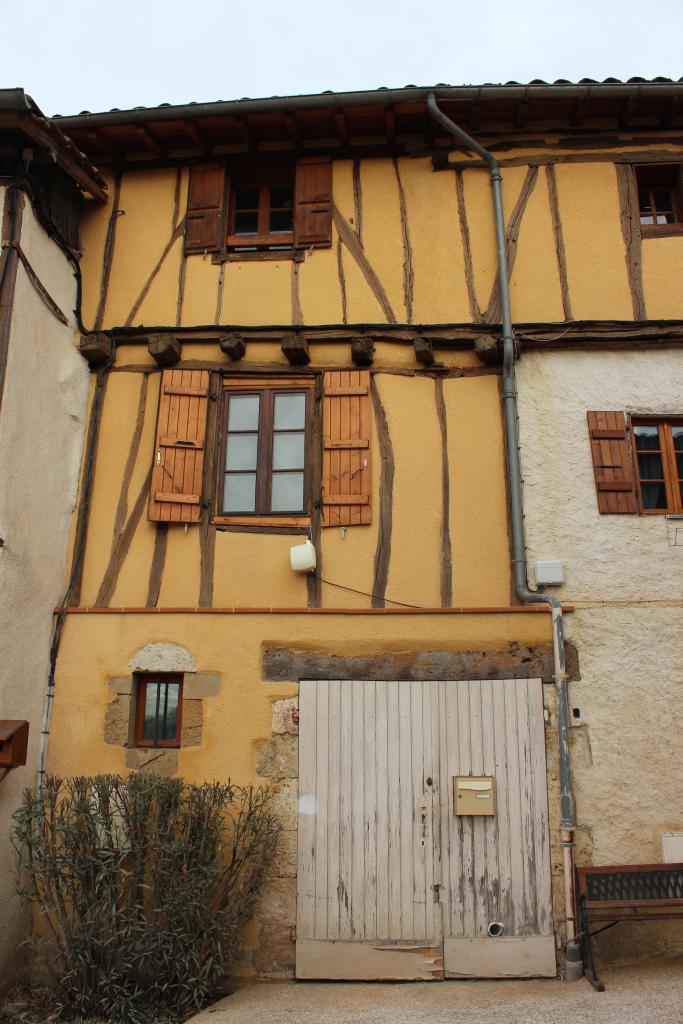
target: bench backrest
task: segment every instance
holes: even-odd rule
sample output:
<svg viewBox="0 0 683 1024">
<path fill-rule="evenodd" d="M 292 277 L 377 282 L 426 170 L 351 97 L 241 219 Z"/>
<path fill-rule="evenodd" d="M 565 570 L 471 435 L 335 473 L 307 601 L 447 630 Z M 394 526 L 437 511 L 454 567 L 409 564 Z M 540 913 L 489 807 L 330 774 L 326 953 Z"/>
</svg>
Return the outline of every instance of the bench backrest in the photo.
<svg viewBox="0 0 683 1024">
<path fill-rule="evenodd" d="M 683 863 L 668 864 L 629 865 L 577 867 L 577 888 L 583 907 L 592 917 L 607 911 L 614 917 L 621 910 L 625 916 L 683 916 Z"/>
</svg>

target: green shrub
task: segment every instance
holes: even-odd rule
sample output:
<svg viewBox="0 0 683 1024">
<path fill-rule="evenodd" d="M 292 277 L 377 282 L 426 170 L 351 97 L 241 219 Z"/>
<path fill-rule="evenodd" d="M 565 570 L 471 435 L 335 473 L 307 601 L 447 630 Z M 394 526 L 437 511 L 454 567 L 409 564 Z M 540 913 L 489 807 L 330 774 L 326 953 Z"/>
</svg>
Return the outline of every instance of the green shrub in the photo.
<svg viewBox="0 0 683 1024">
<path fill-rule="evenodd" d="M 240 928 L 250 916 L 276 847 L 279 827 L 270 808 L 270 789 L 212 783 L 196 786 L 147 774 L 134 774 L 127 778 L 110 775 L 61 779 L 49 776 L 42 791 L 26 790 L 12 835 L 17 855 L 19 890 L 40 911 L 52 939 L 46 960 L 55 980 L 61 1005 L 76 1015 L 134 1023 L 161 1012 L 183 1017 L 207 1003 L 238 951 Z"/>
</svg>

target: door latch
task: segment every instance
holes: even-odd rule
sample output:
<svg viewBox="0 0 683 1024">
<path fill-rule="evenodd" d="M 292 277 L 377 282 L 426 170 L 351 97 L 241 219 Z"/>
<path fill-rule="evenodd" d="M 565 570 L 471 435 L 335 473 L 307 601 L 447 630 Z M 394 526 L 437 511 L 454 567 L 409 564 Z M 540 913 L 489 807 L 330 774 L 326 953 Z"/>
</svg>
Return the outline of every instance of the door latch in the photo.
<svg viewBox="0 0 683 1024">
<path fill-rule="evenodd" d="M 433 895 L 433 903 L 440 903 L 440 890 L 442 887 L 440 883 L 435 883 L 432 885 Z"/>
</svg>

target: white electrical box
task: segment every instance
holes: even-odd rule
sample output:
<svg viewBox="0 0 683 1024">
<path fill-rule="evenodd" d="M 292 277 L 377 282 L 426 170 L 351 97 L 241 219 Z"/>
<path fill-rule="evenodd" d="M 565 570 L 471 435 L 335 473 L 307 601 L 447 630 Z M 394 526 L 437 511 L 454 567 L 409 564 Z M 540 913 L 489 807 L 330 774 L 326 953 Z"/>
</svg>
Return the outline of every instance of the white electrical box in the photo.
<svg viewBox="0 0 683 1024">
<path fill-rule="evenodd" d="M 662 861 L 665 863 L 683 863 L 683 832 L 667 832 L 661 834 L 662 850 Z"/>
<path fill-rule="evenodd" d="M 560 560 L 537 560 L 535 563 L 535 577 L 537 585 L 560 585 L 565 582 L 563 564 Z"/>
</svg>

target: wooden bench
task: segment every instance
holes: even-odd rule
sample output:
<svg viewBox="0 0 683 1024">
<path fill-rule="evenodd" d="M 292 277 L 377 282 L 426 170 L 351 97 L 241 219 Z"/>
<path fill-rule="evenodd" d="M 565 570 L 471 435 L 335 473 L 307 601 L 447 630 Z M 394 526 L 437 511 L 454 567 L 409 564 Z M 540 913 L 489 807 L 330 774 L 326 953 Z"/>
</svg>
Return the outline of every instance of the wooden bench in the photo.
<svg viewBox="0 0 683 1024">
<path fill-rule="evenodd" d="M 623 921 L 648 920 L 683 919 L 683 863 L 578 867 L 576 871 L 577 907 L 585 973 L 596 991 L 604 991 L 604 985 L 596 971 L 592 943 L 593 936 Z M 592 932 L 591 928 L 599 924 L 603 925 Z"/>
</svg>

